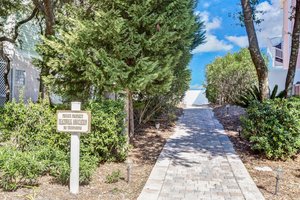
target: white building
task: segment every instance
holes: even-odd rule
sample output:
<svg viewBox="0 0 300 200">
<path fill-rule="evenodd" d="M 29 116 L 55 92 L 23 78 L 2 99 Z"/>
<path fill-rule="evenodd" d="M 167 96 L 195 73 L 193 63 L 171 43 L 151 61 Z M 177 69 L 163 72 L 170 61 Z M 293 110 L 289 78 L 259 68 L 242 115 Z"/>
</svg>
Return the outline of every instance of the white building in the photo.
<svg viewBox="0 0 300 200">
<path fill-rule="evenodd" d="M 9 55 L 11 62 L 11 69 L 9 75 L 10 89 L 11 95 L 10 99 L 14 99 L 19 100 L 20 93 L 24 94 L 23 95 L 25 100 L 31 99 L 33 101 L 37 101 L 39 92 L 39 70 L 32 65 L 32 55 L 29 54 L 19 49 L 15 49 Z M 3 105 L 5 101 L 5 90 L 4 73 L 6 66 L 6 64 L 2 58 L 0 58 L 0 105 Z"/>
<path fill-rule="evenodd" d="M 293 26 L 294 22 L 290 18 L 292 10 L 295 6 L 296 0 L 281 0 L 283 12 L 283 21 L 282 36 L 269 39 L 268 49 L 268 53 L 271 59 L 271 68 L 269 74 L 269 80 L 271 90 L 276 84 L 279 86 L 279 90 L 282 91 L 285 86 L 285 82 L 288 68 L 291 49 L 291 46 Z M 298 91 L 298 83 L 300 83 L 300 52 L 299 52 L 296 72 L 294 82 L 294 89 L 293 93 L 299 95 L 296 91 Z"/>
<path fill-rule="evenodd" d="M 200 105 L 207 104 L 209 103 L 207 97 L 206 99 L 205 89 L 201 89 L 197 90 L 188 90 L 185 94 L 184 101 L 183 99 L 183 104 L 186 106 L 196 106 Z"/>
<path fill-rule="evenodd" d="M 10 99 L 14 99 L 18 101 L 21 92 L 26 101 L 30 99 L 34 102 L 38 100 L 39 90 L 39 70 L 33 66 L 32 62 L 33 58 L 37 58 L 38 56 L 34 50 L 34 46 L 38 38 L 39 33 L 38 33 L 36 25 L 30 22 L 20 27 L 22 28 L 18 31 L 22 33 L 19 37 L 22 39 L 22 49 L 16 47 L 12 44 L 4 41 L 4 50 L 5 54 L 9 57 L 10 61 L 11 69 L 9 74 L 10 92 L 11 92 Z M 0 57 L 0 105 L 4 104 L 6 95 L 4 77 L 4 72 L 6 68 L 6 64 L 3 58 Z M 11 16 L 6 20 L 10 20 L 7 26 L 4 27 L 4 30 L 9 30 L 14 25 L 15 21 L 15 16 Z"/>
</svg>

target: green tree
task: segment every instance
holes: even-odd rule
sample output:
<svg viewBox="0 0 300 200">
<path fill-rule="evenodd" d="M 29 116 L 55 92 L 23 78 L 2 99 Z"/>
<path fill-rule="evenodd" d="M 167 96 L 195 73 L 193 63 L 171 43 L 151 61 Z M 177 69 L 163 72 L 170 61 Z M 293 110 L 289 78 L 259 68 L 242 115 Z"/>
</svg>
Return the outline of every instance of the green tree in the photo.
<svg viewBox="0 0 300 200">
<path fill-rule="evenodd" d="M 242 10 L 240 19 L 241 19 L 244 26 L 245 26 L 248 37 L 249 46 L 248 48 L 250 52 L 252 60 L 256 69 L 257 76 L 258 78 L 260 95 L 260 99 L 264 100 L 268 98 L 269 93 L 268 74 L 268 68 L 266 64 L 262 54 L 260 50 L 257 37 L 255 28 L 254 23 L 260 23 L 260 19 L 257 19 L 255 13 L 256 15 L 256 9 L 255 11 L 256 6 L 259 2 L 259 0 L 241 0 L 241 4 Z"/>
<path fill-rule="evenodd" d="M 191 50 L 192 46 L 197 44 L 204 39 L 203 31 L 199 29 L 202 24 L 193 13 L 194 1 L 190 0 L 180 1 L 159 1 L 151 0 L 147 1 L 133 0 L 125 2 L 121 0 L 112 1 L 104 0 L 102 1 L 89 1 L 89 6 L 79 8 L 71 5 L 65 7 L 64 16 L 60 15 L 60 25 L 57 31 L 57 37 L 50 39 L 44 38 L 43 43 L 38 49 L 51 73 L 47 80 L 48 84 L 53 91 L 66 99 L 78 99 L 83 101 L 102 95 L 104 91 L 111 92 L 126 92 L 128 103 L 128 116 L 130 136 L 134 134 L 133 109 L 133 94 L 143 93 L 152 95 L 165 93 L 169 91 L 176 76 L 175 72 L 184 55 Z"/>
<path fill-rule="evenodd" d="M 1 0 L 0 3 L 0 16 L 2 17 L 11 15 L 13 13 L 18 10 L 22 7 L 22 0 Z"/>
<path fill-rule="evenodd" d="M 222 104 L 227 103 L 236 103 L 241 94 L 245 93 L 254 85 L 258 85 L 258 82 L 256 74 L 255 67 L 252 61 L 251 56 L 248 49 L 243 49 L 238 52 L 233 54 L 229 53 L 226 56 L 217 58 L 217 59 L 207 66 L 206 73 L 206 79 L 207 83 L 206 88 L 206 95 L 210 102 Z"/>
</svg>

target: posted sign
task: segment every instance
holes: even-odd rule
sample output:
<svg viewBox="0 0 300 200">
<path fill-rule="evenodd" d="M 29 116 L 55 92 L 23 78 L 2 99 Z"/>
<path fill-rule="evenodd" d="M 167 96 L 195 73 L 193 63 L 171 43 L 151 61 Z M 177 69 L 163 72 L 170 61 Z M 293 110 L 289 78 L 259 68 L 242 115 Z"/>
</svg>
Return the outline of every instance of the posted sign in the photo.
<svg viewBox="0 0 300 200">
<path fill-rule="evenodd" d="M 57 111 L 57 131 L 59 132 L 78 133 L 90 133 L 91 127 L 91 113 L 88 111 Z"/>
</svg>

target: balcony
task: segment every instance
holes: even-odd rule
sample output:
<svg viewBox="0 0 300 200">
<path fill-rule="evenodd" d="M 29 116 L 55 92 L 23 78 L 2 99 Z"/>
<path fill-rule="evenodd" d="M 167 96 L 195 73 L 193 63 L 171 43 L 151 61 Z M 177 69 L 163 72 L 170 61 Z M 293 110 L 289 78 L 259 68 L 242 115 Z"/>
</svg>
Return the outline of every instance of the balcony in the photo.
<svg viewBox="0 0 300 200">
<path fill-rule="evenodd" d="M 274 47 L 275 49 L 275 61 L 281 64 L 283 64 L 283 53 L 282 49 L 280 49 L 276 47 Z"/>
<path fill-rule="evenodd" d="M 282 49 L 283 45 L 282 41 L 282 37 L 276 37 L 272 38 L 269 38 L 268 41 L 267 45 L 268 45 L 267 51 L 270 56 L 271 59 L 270 59 L 272 63 L 272 67 L 281 68 L 283 67 L 283 51 Z"/>
</svg>

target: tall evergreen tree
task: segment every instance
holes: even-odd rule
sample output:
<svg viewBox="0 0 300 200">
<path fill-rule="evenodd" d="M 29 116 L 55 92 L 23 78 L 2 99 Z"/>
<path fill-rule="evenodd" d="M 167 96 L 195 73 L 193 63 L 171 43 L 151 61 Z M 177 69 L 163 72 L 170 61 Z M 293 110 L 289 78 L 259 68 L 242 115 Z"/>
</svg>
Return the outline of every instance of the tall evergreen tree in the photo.
<svg viewBox="0 0 300 200">
<path fill-rule="evenodd" d="M 134 134 L 133 111 L 133 93 L 159 94 L 166 93 L 171 89 L 176 77 L 175 71 L 182 61 L 191 48 L 204 39 L 204 34 L 201 28 L 202 24 L 193 13 L 195 2 L 191 0 L 175 0 L 170 1 L 162 0 L 131 0 L 127 1 L 119 0 L 112 1 L 108 0 L 96 1 L 91 0 L 83 7 L 67 6 L 62 15 L 56 37 L 51 39 L 44 38 L 43 43 L 37 48 L 42 57 L 48 59 L 43 61 L 50 70 L 51 74 L 48 78 L 48 83 L 52 90 L 67 99 L 76 99 L 85 100 L 93 96 L 101 95 L 104 91 L 113 92 L 125 91 L 128 98 L 128 117 L 130 136 Z"/>
</svg>

